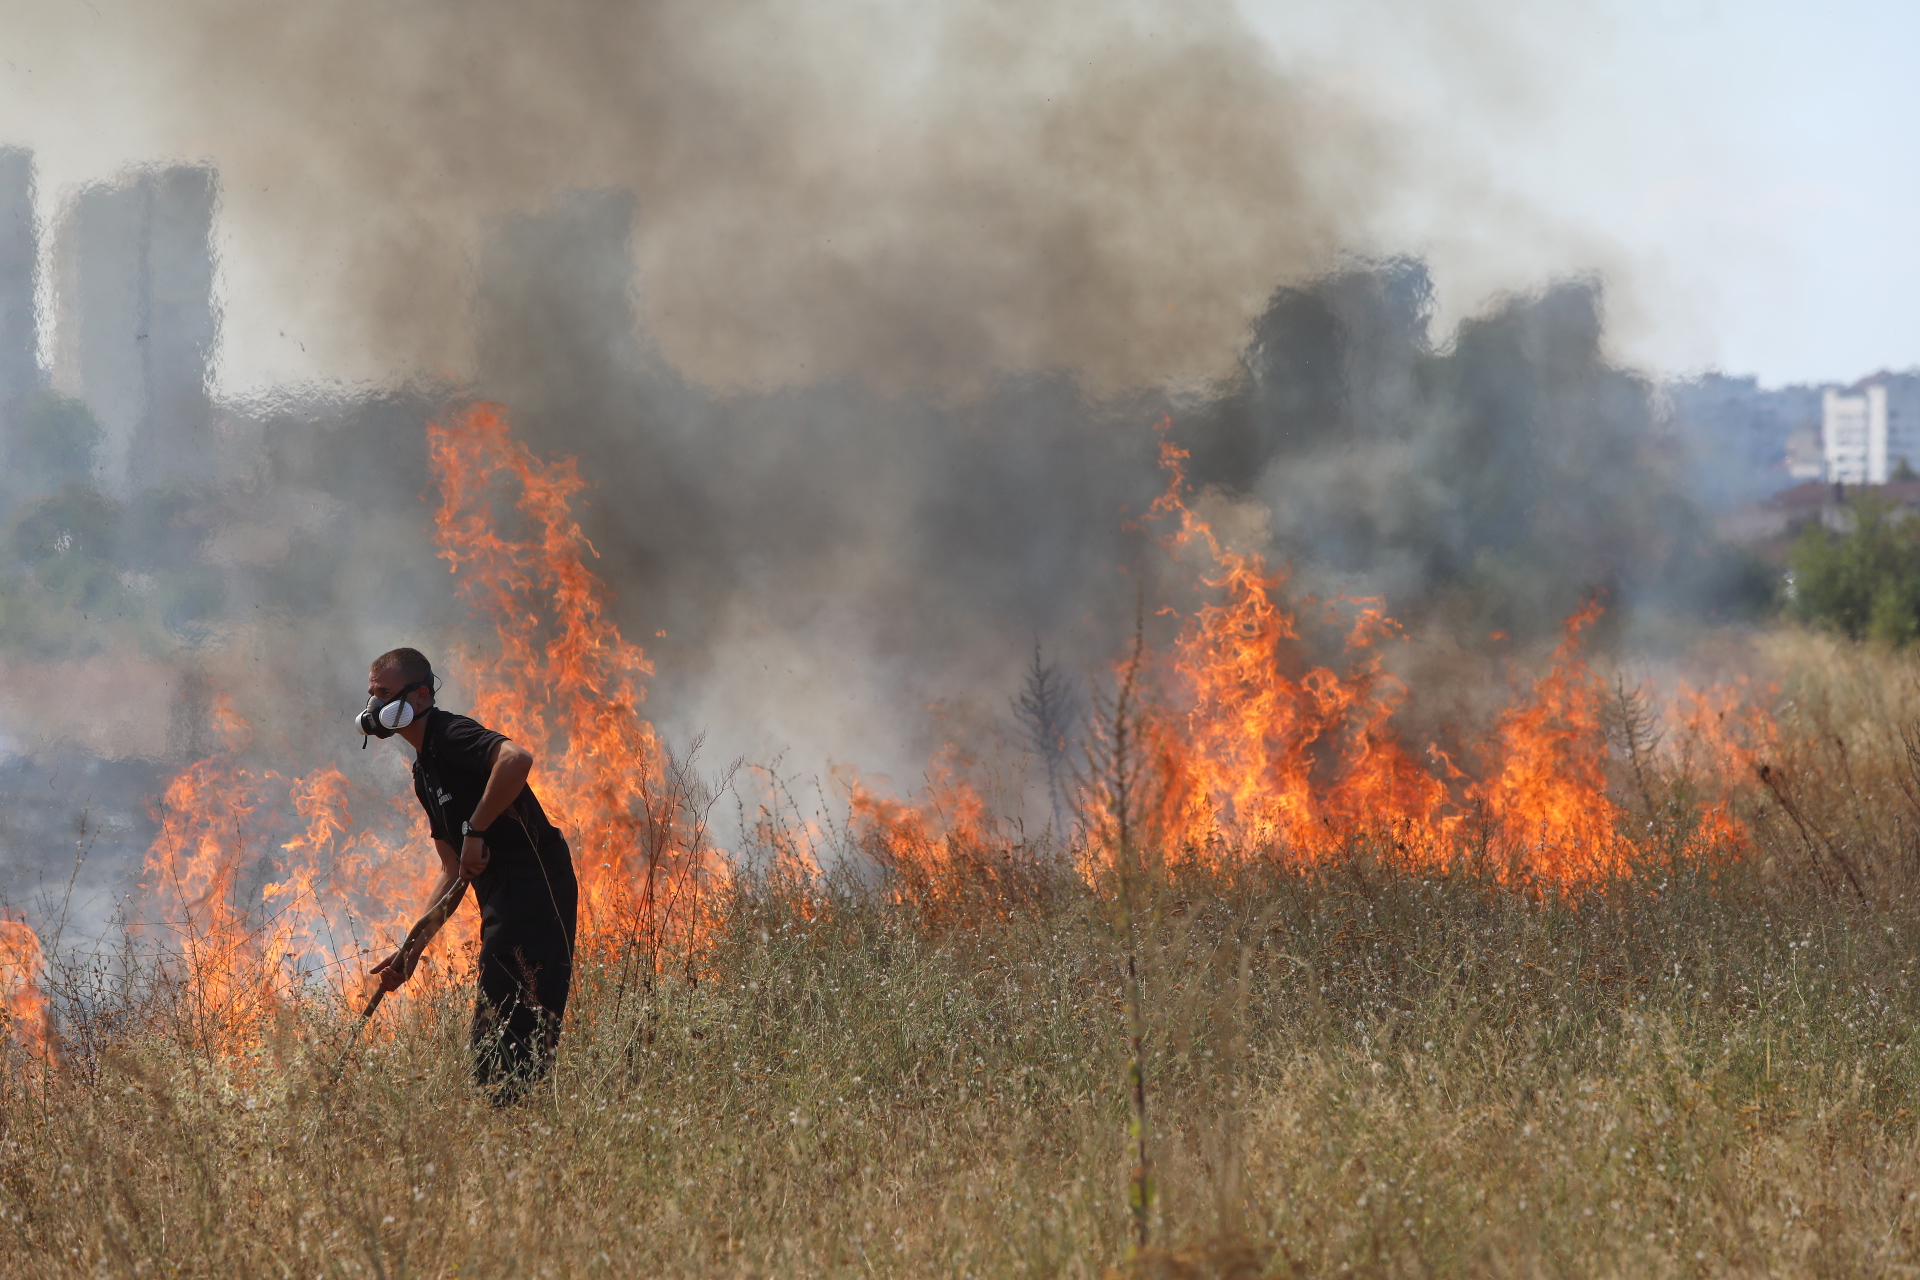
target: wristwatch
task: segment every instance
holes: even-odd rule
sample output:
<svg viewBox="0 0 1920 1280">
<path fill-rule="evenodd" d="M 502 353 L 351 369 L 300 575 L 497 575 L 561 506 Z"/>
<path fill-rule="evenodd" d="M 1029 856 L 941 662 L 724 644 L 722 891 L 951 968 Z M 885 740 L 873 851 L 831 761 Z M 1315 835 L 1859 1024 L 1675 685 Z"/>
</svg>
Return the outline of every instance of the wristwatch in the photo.
<svg viewBox="0 0 1920 1280">
<path fill-rule="evenodd" d="M 487 830 L 474 827 L 470 820 L 462 823 L 462 832 L 463 838 L 479 838 L 484 841 L 487 834 Z"/>
</svg>

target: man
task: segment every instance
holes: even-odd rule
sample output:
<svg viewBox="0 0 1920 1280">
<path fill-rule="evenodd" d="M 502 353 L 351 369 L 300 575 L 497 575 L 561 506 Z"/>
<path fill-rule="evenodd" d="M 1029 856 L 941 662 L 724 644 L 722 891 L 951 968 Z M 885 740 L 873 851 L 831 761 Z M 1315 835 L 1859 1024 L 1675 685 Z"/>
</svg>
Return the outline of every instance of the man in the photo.
<svg viewBox="0 0 1920 1280">
<path fill-rule="evenodd" d="M 375 659 L 369 672 L 369 704 L 358 720 L 363 734 L 383 738 L 399 736 L 415 749 L 414 790 L 425 812 L 442 867 L 411 955 L 405 945 L 372 969 L 387 992 L 408 981 L 424 947 L 448 915 L 433 910 L 463 878 L 473 885 L 482 921 L 476 1006 L 472 1027 L 475 1079 L 497 1105 L 511 1102 L 545 1074 L 552 1060 L 570 987 L 578 888 L 567 842 L 545 814 L 527 779 L 535 758 L 530 751 L 467 717 L 445 711 L 434 704 L 436 680 L 428 659 L 414 648 L 397 648 Z"/>
</svg>

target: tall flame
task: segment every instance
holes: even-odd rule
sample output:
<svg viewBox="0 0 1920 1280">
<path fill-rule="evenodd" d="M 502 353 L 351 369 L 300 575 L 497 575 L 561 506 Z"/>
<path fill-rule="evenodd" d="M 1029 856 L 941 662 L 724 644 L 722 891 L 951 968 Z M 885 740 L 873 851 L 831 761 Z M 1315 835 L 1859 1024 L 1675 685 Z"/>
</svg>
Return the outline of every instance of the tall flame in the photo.
<svg viewBox="0 0 1920 1280">
<path fill-rule="evenodd" d="M 1200 580 L 1216 596 L 1191 613 L 1174 644 L 1162 683 L 1172 711 L 1150 719 L 1157 770 L 1157 830 L 1171 859 L 1207 851 L 1266 852 L 1309 863 L 1356 841 L 1375 841 L 1418 865 L 1490 858 L 1493 871 L 1506 878 L 1568 886 L 1632 871 L 1635 850 L 1623 833 L 1624 810 L 1609 788 L 1604 683 L 1582 657 L 1582 635 L 1602 614 L 1597 599 L 1573 613 L 1543 673 L 1498 718 L 1465 769 L 1431 747 L 1427 766 L 1408 750 L 1390 721 L 1410 691 L 1384 669 L 1379 644 L 1401 633 L 1376 600 L 1338 601 L 1328 617 L 1347 616 L 1343 670 L 1312 662 L 1283 594 L 1286 578 L 1255 553 L 1230 549 L 1187 503 L 1182 449 L 1162 443 L 1169 484 L 1153 513 L 1176 522 L 1165 543 L 1176 556 L 1198 550 L 1212 567 Z M 1738 839 L 1737 825 L 1724 805 L 1714 805 L 1696 828 L 1696 845 Z"/>
<path fill-rule="evenodd" d="M 1626 832 L 1626 810 L 1609 787 L 1608 688 L 1582 655 L 1582 636 L 1602 614 L 1597 600 L 1574 612 L 1548 662 L 1457 762 L 1435 746 L 1413 752 L 1393 723 L 1412 691 L 1386 668 L 1383 647 L 1405 637 L 1377 599 L 1341 599 L 1322 605 L 1320 623 L 1341 633 L 1338 661 L 1318 661 L 1286 592 L 1288 575 L 1255 552 L 1232 547 L 1188 503 L 1184 450 L 1162 440 L 1162 464 L 1170 479 L 1149 517 L 1171 526 L 1161 541 L 1176 564 L 1193 564 L 1202 600 L 1182 621 L 1166 653 L 1142 652 L 1116 671 L 1129 692 L 1128 761 L 1113 756 L 1117 726 L 1107 725 L 1103 752 L 1081 797 L 1086 867 L 1100 868 L 1118 837 L 1118 807 L 1166 863 L 1262 857 L 1309 865 L 1362 845 L 1414 866 L 1480 865 L 1512 884 L 1572 886 L 1633 872 L 1641 852 Z M 936 769 L 937 787 L 921 802 L 881 801 L 858 787 L 851 789 L 853 815 L 865 825 L 862 846 L 905 887 L 932 885 L 961 856 L 979 823 L 979 799 L 963 800 L 964 783 Z M 1764 741 L 1766 718 L 1739 691 L 1681 689 L 1676 727 L 1685 752 L 1707 756 L 1711 797 L 1699 802 L 1680 854 L 1692 858 L 1742 848 L 1746 833 L 1723 796 L 1747 778 L 1745 741 Z"/>
<path fill-rule="evenodd" d="M 43 994 L 41 985 L 44 961 L 40 939 L 33 929 L 22 922 L 0 919 L 0 1008 L 5 1012 L 6 1030 L 28 1056 L 44 1064 L 52 1064 L 56 1052 L 51 1010 Z"/>
<path fill-rule="evenodd" d="M 1533 685 L 1527 697 L 1498 717 L 1485 780 L 1469 790 L 1484 810 L 1486 827 L 1508 867 L 1550 882 L 1577 882 L 1630 870 L 1629 849 L 1619 832 L 1623 810 L 1609 794 L 1605 766 L 1608 752 L 1601 712 L 1606 689 L 1580 655 L 1580 635 L 1600 617 L 1601 606 L 1593 601 L 1570 617 L 1547 670 Z"/>
<path fill-rule="evenodd" d="M 256 1034 L 278 1003 L 279 966 L 268 935 L 256 929 L 238 889 L 239 881 L 260 859 L 275 810 L 262 804 L 280 779 L 273 773 L 258 774 L 236 762 L 252 735 L 225 696 L 216 699 L 213 720 L 228 748 L 224 754 L 194 763 L 171 779 L 154 812 L 162 828 L 147 854 L 145 883 L 153 898 L 151 923 L 172 931 L 183 960 L 181 1016 L 192 1038 L 219 1045 Z"/>
<path fill-rule="evenodd" d="M 492 621 L 496 649 L 465 651 L 459 658 L 477 690 L 476 717 L 532 748 L 539 758 L 533 782 L 572 843 L 582 887 L 582 931 L 590 943 L 597 936 L 643 937 L 649 945 L 694 947 L 717 895 L 731 879 L 727 861 L 706 842 L 699 808 L 668 769 L 659 738 L 639 712 L 652 663 L 602 614 L 603 587 L 583 558 L 594 553 L 571 512 L 571 499 L 585 487 L 572 458 L 544 464 L 511 437 L 503 409 L 478 402 L 428 428 L 429 453 L 443 497 L 436 519 L 438 552 L 460 578 L 459 591 L 479 616 Z M 499 506 L 510 502 L 519 515 L 519 537 L 502 534 Z"/>
<path fill-rule="evenodd" d="M 650 663 L 602 613 L 603 588 L 585 560 L 592 551 L 570 511 L 583 485 L 571 459 L 545 464 L 513 440 L 499 407 L 476 403 L 429 426 L 429 454 L 443 498 L 436 515 L 436 544 L 474 613 L 491 624 L 492 640 L 454 656 L 477 718 L 528 746 L 538 757 L 532 781 L 571 845 L 582 883 L 581 945 L 638 940 L 657 959 L 692 956 L 703 945 L 712 905 L 729 881 L 728 863 L 707 841 L 703 815 L 640 710 Z M 162 830 L 146 855 L 147 927 L 167 929 L 179 954 L 183 1015 L 201 1042 L 228 1049 L 259 1041 L 294 987 L 322 978 L 343 992 L 355 986 L 369 959 L 406 932 L 437 870 L 414 799 L 398 770 L 386 795 L 356 796 L 352 782 L 332 763 L 293 778 L 244 763 L 251 733 L 224 698 L 215 709 L 228 749 L 175 775 L 155 809 Z M 452 959 L 414 979 L 408 991 L 450 979 L 462 947 L 453 943 Z"/>
<path fill-rule="evenodd" d="M 1456 761 L 1436 748 L 1410 749 L 1395 724 L 1413 692 L 1386 667 L 1387 646 L 1407 639 L 1376 599 L 1322 602 L 1315 630 L 1338 632 L 1337 658 L 1320 660 L 1287 596 L 1287 573 L 1222 538 L 1188 503 L 1182 450 L 1162 443 L 1170 484 L 1151 510 L 1177 563 L 1196 563 L 1202 602 L 1182 619 L 1170 647 L 1133 665 L 1141 830 L 1170 862 L 1265 857 L 1310 864 L 1361 844 L 1430 868 L 1481 859 L 1513 883 L 1573 885 L 1633 871 L 1638 852 L 1608 782 L 1607 688 L 1581 655 L 1582 636 L 1600 614 L 1596 603 L 1575 613 L 1545 669 Z M 427 445 L 440 493 L 435 544 L 490 638 L 453 656 L 478 718 L 528 746 L 538 758 L 532 781 L 572 846 L 582 886 L 582 946 L 637 946 L 654 964 L 692 962 L 705 944 L 731 865 L 709 841 L 703 798 L 642 714 L 650 661 L 604 614 L 604 592 L 571 504 L 585 486 L 572 459 L 544 462 L 513 439 L 501 408 L 475 402 L 429 425 Z M 363 796 L 333 763 L 295 777 L 247 764 L 250 733 L 224 700 L 215 714 L 228 748 L 176 775 L 155 809 L 162 829 L 147 857 L 150 923 L 174 930 L 190 1027 L 204 1042 L 230 1048 L 265 1036 L 291 989 L 321 978 L 344 990 L 410 923 L 436 870 L 418 812 L 397 768 L 391 789 Z M 892 892 L 959 918 L 1028 884 L 1019 854 L 951 749 L 936 759 L 920 800 L 894 800 L 847 776 L 847 837 L 891 875 Z M 1768 730 L 1739 693 L 1683 691 L 1677 740 L 1708 757 L 1724 792 Z M 776 805 L 759 824 L 776 882 L 799 888 L 819 878 L 819 826 L 786 820 Z M 34 1020 L 38 947 L 0 929 L 16 1030 Z M 1700 804 L 1684 854 L 1737 848 L 1744 832 L 1724 802 Z M 1081 838 L 1093 868 L 1102 836 L 1097 775 L 1081 795 Z M 461 949 L 452 955 L 415 985 L 455 980 Z"/>
<path fill-rule="evenodd" d="M 1287 574 L 1269 569 L 1261 555 L 1229 549 L 1184 500 L 1183 450 L 1163 442 L 1163 463 L 1171 479 L 1154 512 L 1178 520 L 1166 543 L 1176 556 L 1199 550 L 1213 569 L 1201 572 L 1201 585 L 1219 595 L 1196 609 L 1178 636 L 1162 683 L 1175 711 L 1150 721 L 1159 771 L 1156 825 L 1174 862 L 1220 844 L 1247 851 L 1281 849 L 1313 859 L 1362 835 L 1394 834 L 1415 841 L 1419 856 L 1433 857 L 1459 819 L 1444 813 L 1448 789 L 1412 759 L 1387 723 L 1408 692 L 1402 682 L 1384 671 L 1379 645 L 1399 633 L 1377 600 L 1343 601 L 1329 611 L 1330 621 L 1345 611 L 1345 671 L 1312 662 L 1283 593 Z"/>
</svg>

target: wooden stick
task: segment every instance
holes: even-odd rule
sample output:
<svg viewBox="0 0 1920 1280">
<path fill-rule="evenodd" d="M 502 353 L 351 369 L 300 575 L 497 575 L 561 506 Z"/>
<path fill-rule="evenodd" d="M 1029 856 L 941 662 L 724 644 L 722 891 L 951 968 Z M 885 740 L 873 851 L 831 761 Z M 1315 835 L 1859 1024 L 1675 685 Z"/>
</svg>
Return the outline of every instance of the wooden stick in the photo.
<svg viewBox="0 0 1920 1280">
<path fill-rule="evenodd" d="M 410 972 L 427 944 L 457 909 L 468 887 L 468 880 L 461 876 L 428 910 L 411 928 L 398 951 L 403 959 L 403 972 Z M 360 1013 L 359 1021 L 354 1025 L 350 1040 L 333 1073 L 333 1082 L 337 1083 L 357 1041 L 359 1029 L 369 1022 L 388 993 L 387 988 L 383 985 L 376 988 Z"/>
</svg>

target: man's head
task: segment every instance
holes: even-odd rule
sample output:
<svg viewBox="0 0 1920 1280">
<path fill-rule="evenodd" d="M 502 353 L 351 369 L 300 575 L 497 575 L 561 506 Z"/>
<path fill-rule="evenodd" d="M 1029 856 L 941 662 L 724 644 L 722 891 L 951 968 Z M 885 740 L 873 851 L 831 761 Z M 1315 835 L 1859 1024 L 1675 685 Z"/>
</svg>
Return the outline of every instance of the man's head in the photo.
<svg viewBox="0 0 1920 1280">
<path fill-rule="evenodd" d="M 368 692 L 370 697 L 383 702 L 404 696 L 417 714 L 423 713 L 433 702 L 435 677 L 429 660 L 418 650 L 406 647 L 391 650 L 374 659 L 370 667 Z"/>
</svg>

